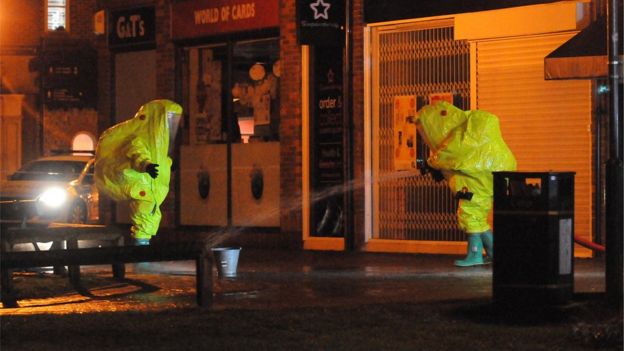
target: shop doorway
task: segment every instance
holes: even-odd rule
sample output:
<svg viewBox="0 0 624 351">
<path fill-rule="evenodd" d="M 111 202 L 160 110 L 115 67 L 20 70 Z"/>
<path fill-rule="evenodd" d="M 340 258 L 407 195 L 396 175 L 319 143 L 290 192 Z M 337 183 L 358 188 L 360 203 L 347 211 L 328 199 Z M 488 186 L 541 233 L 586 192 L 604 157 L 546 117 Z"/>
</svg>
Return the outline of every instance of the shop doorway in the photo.
<svg viewBox="0 0 624 351">
<path fill-rule="evenodd" d="M 375 241 L 386 243 L 394 242 L 404 246 L 405 241 L 412 241 L 417 245 L 436 245 L 440 242 L 464 241 L 465 237 L 456 224 L 456 201 L 445 183 L 437 183 L 429 175 L 421 175 L 417 164 L 428 157 L 428 151 L 416 132 L 415 125 L 410 122 L 419 108 L 435 99 L 446 99 L 463 109 L 469 109 L 470 99 L 470 47 L 468 41 L 454 41 L 452 20 L 418 22 L 404 25 L 391 25 L 371 28 L 372 44 L 370 54 L 373 65 L 371 72 L 371 149 L 372 185 L 370 185 L 369 227 L 370 248 Z"/>
</svg>

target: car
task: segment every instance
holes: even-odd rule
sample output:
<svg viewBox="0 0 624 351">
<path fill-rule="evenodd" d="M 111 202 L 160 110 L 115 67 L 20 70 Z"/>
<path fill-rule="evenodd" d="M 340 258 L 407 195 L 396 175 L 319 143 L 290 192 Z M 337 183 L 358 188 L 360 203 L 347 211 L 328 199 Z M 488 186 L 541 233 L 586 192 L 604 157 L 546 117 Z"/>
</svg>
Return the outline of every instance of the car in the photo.
<svg viewBox="0 0 624 351">
<path fill-rule="evenodd" d="M 3 225 L 10 224 L 20 224 L 24 226 L 35 225 L 46 225 L 52 222 L 79 223 L 96 223 L 99 219 L 99 194 L 94 182 L 94 154 L 81 152 L 42 157 L 26 164 L 6 179 L 0 182 L 0 221 Z"/>
</svg>

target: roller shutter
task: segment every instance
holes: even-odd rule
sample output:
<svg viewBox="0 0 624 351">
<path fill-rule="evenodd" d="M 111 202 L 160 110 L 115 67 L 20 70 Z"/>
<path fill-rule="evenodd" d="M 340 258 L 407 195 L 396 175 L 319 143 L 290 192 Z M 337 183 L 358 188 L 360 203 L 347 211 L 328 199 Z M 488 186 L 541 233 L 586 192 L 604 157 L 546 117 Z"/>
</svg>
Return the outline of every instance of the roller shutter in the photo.
<svg viewBox="0 0 624 351">
<path fill-rule="evenodd" d="M 483 41 L 476 42 L 476 107 L 496 114 L 500 119 L 504 138 L 517 158 L 519 171 L 576 171 L 575 184 L 575 233 L 585 239 L 591 240 L 592 197 L 592 186 L 591 85 L 589 80 L 566 80 L 548 81 L 544 80 L 544 57 L 573 36 L 574 32 L 547 35 Z M 590 251 L 577 247 L 576 256 L 590 256 Z"/>
</svg>

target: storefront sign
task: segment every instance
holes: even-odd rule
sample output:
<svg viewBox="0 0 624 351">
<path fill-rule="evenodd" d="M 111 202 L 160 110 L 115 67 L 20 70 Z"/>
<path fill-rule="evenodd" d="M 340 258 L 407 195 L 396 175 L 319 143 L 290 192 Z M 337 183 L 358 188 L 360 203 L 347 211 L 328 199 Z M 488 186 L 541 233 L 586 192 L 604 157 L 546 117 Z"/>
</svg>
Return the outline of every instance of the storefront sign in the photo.
<svg viewBox="0 0 624 351">
<path fill-rule="evenodd" d="M 344 0 L 297 0 L 298 40 L 300 44 L 308 45 L 327 46 L 342 46 L 345 14 Z"/>
<path fill-rule="evenodd" d="M 315 146 L 312 157 L 313 163 L 311 179 L 313 192 L 317 194 L 326 194 L 313 204 L 312 217 L 313 224 L 312 233 L 316 236 L 342 236 L 342 212 L 344 196 L 343 190 L 344 182 L 344 156 L 343 135 L 344 131 L 343 108 L 344 110 L 342 71 L 342 52 L 333 48 L 320 47 L 315 49 L 315 60 L 313 73 L 315 77 L 313 106 L 312 110 L 313 120 L 313 133 L 312 138 Z"/>
<path fill-rule="evenodd" d="M 173 40 L 224 34 L 234 32 L 258 29 L 279 27 L 279 0 L 189 0 L 173 4 L 172 11 L 172 36 Z"/>
<path fill-rule="evenodd" d="M 45 104 L 48 109 L 69 108 L 95 108 L 97 101 L 97 56 L 95 51 L 85 43 L 57 43 L 53 45 L 46 44 L 45 48 L 35 60 L 37 69 L 40 73 Z"/>
<path fill-rule="evenodd" d="M 111 11 L 108 20 L 108 31 L 109 47 L 114 48 L 119 47 L 155 45 L 155 7 L 142 7 L 140 8 L 127 9 L 115 11 Z"/>
</svg>

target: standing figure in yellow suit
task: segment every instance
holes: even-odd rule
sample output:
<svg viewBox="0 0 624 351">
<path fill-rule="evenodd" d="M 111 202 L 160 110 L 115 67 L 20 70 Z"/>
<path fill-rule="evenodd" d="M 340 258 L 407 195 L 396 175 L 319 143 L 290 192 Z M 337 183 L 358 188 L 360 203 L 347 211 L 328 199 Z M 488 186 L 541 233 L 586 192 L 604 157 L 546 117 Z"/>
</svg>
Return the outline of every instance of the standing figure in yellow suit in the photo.
<svg viewBox="0 0 624 351">
<path fill-rule="evenodd" d="M 157 233 L 161 218 L 160 206 L 168 194 L 172 161 L 170 157 L 182 110 L 181 106 L 171 100 L 154 100 L 142 105 L 134 117 L 111 127 L 102 134 L 97 145 L 95 160 L 95 180 L 98 190 L 116 201 L 128 201 L 131 213 L 131 231 L 136 245 L 149 245 L 150 238 Z"/>
<path fill-rule="evenodd" d="M 472 266 L 487 263 L 483 258 L 483 248 L 485 248 L 488 259 L 493 259 L 493 235 L 488 220 L 488 215 L 492 207 L 493 199 L 493 171 L 516 171 L 516 159 L 502 138 L 498 118 L 493 114 L 483 111 L 464 111 L 447 102 L 443 101 L 433 105 L 427 105 L 418 112 L 416 123 L 418 130 L 430 149 L 430 154 L 427 160 L 428 166 L 442 175 L 459 201 L 457 215 L 459 227 L 467 233 L 468 251 L 465 259 L 455 261 L 456 266 Z"/>
</svg>

